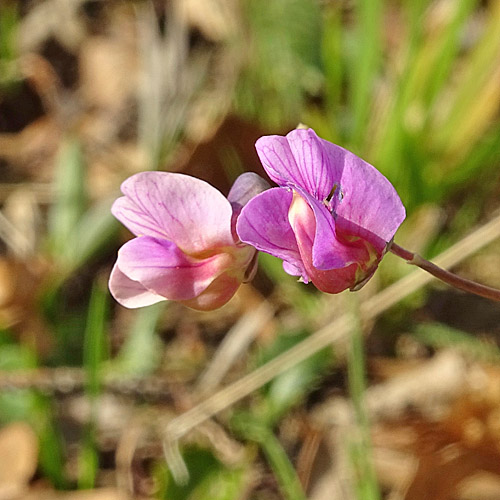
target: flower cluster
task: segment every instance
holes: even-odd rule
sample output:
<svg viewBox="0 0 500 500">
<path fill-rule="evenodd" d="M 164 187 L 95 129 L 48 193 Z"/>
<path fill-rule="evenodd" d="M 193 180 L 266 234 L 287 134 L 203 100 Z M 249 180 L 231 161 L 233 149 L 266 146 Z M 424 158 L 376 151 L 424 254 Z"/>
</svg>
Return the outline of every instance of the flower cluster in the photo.
<svg viewBox="0 0 500 500">
<path fill-rule="evenodd" d="M 333 293 L 360 288 L 373 274 L 405 216 L 404 207 L 390 182 L 372 166 L 348 151 L 318 137 L 312 129 L 297 129 L 285 136 L 264 136 L 256 142 L 257 152 L 267 174 L 278 186 L 273 188 L 255 174 L 248 173 L 238 177 L 227 198 L 204 181 L 181 174 L 158 172 L 144 172 L 131 177 L 122 184 L 123 197 L 118 199 L 113 206 L 113 214 L 137 236 L 121 248 L 110 279 L 110 290 L 118 302 L 127 307 L 142 307 L 165 299 L 179 301 L 194 309 L 209 310 L 222 306 L 234 295 L 240 283 L 250 279 L 255 270 L 257 249 L 283 259 L 284 270 L 325 292 Z"/>
</svg>

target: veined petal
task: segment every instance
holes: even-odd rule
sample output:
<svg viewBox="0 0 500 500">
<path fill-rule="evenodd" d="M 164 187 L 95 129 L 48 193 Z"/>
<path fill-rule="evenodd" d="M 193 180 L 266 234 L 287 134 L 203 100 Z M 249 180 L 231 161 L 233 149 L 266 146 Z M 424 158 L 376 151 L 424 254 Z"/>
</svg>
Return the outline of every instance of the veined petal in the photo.
<svg viewBox="0 0 500 500">
<path fill-rule="evenodd" d="M 172 242 L 145 236 L 132 239 L 123 245 L 119 251 L 117 265 L 122 272 L 130 279 L 138 282 L 148 290 L 169 300 L 189 300 L 199 295 L 221 274 L 231 265 L 233 259 L 229 254 L 221 253 L 205 259 L 195 259 L 187 256 Z"/>
<path fill-rule="evenodd" d="M 115 300 L 125 307 L 134 308 L 148 306 L 159 302 L 165 300 L 165 298 L 146 289 L 142 284 L 127 277 L 119 268 L 116 263 L 111 272 L 109 282 L 109 289 Z"/>
<path fill-rule="evenodd" d="M 285 136 L 274 135 L 261 137 L 257 140 L 255 146 L 260 160 L 266 172 L 273 181 L 281 186 L 286 186 L 292 184 L 297 184 L 302 185 L 304 181 L 297 165 L 289 144 Z"/>
<path fill-rule="evenodd" d="M 112 208 L 112 214 L 137 236 L 149 236 L 173 241 L 183 252 L 193 255 L 217 248 L 234 245 L 234 241 L 231 232 L 231 221 L 232 211 L 230 203 L 218 190 L 202 180 L 182 174 L 165 172 L 141 172 L 124 181 L 121 188 L 125 196 L 116 200 Z"/>
<path fill-rule="evenodd" d="M 392 239 L 397 229 L 405 217 L 405 209 L 397 193 L 391 183 L 374 167 L 352 153 L 327 141 L 320 139 L 325 149 L 329 151 L 331 156 L 336 156 L 340 171 L 338 181 L 339 191 L 332 201 L 332 208 L 336 215 L 336 225 L 338 230 L 347 234 L 360 237 L 370 242 L 379 252 L 383 252 L 387 243 Z"/>
<path fill-rule="evenodd" d="M 302 188 L 318 200 L 325 200 L 331 193 L 339 176 L 339 171 L 337 167 L 337 159 L 335 155 L 332 156 L 329 149 L 324 147 L 323 143 L 313 129 L 297 129 L 290 132 L 286 137 L 293 155 L 304 180 L 304 184 L 297 184 Z"/>
<path fill-rule="evenodd" d="M 286 137 L 278 136 L 266 136 L 259 139 L 256 144 L 256 148 L 262 163 L 270 177 L 279 184 L 300 187 L 317 199 L 321 200 L 326 199 L 331 192 L 339 175 L 336 166 L 335 158 L 329 158 L 329 149 L 325 149 L 313 129 L 298 129 L 290 132 Z"/>
<path fill-rule="evenodd" d="M 297 235 L 296 229 L 300 224 L 310 235 L 312 242 L 312 264 L 316 269 L 325 270 L 345 268 L 353 263 L 365 261 L 368 257 L 366 247 L 342 241 L 337 237 L 335 221 L 327 207 L 303 190 L 298 188 L 294 193 L 293 201 L 290 208 L 289 219 L 290 223 L 293 228 L 300 246 L 300 242 Z"/>
<path fill-rule="evenodd" d="M 237 222 L 237 232 L 241 241 L 249 244 L 260 250 L 280 258 L 289 263 L 290 267 L 284 268 L 287 272 L 292 269 L 300 270 L 300 274 L 307 280 L 307 276 L 301 260 L 296 240 L 288 219 L 288 212 L 292 198 L 292 192 L 285 188 L 272 188 L 251 199 L 242 210 Z M 293 275 L 297 275 L 294 271 Z"/>
</svg>

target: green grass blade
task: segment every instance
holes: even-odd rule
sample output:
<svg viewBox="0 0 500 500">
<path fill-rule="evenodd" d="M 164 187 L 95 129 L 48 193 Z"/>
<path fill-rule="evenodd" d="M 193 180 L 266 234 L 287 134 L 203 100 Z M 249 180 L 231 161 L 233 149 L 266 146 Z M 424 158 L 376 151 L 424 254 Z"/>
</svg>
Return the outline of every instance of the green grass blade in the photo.
<svg viewBox="0 0 500 500">
<path fill-rule="evenodd" d="M 419 324 L 413 333 L 417 340 L 428 346 L 438 349 L 452 348 L 461 352 L 466 356 L 473 359 L 484 362 L 497 363 L 500 361 L 500 348 L 492 341 L 488 341 L 478 338 L 471 334 L 444 324 L 438 323 Z"/>
<path fill-rule="evenodd" d="M 79 453 L 78 460 L 79 473 L 78 478 L 78 489 L 91 489 L 95 486 L 99 465 L 99 457 L 96 445 L 95 433 L 94 426 L 88 426 L 85 431 L 82 447 Z"/>
<path fill-rule="evenodd" d="M 176 483 L 172 474 L 163 463 L 158 465 L 154 473 L 158 490 L 155 498 L 167 500 L 232 500 L 245 497 L 244 491 L 248 488 L 249 480 L 248 470 L 241 467 L 228 467 L 218 460 L 211 450 L 195 446 L 191 446 L 183 451 L 182 457 L 190 473 L 188 482 L 181 484 Z"/>
<path fill-rule="evenodd" d="M 166 303 L 159 303 L 154 305 L 138 310 L 130 329 L 127 334 L 127 337 L 117 356 L 110 362 L 109 367 L 110 372 L 117 374 L 125 374 L 137 376 L 150 374 L 159 366 L 161 359 L 161 341 L 156 334 L 156 330 L 158 322 L 166 306 Z"/>
<path fill-rule="evenodd" d="M 82 489 L 94 488 L 99 466 L 98 451 L 95 436 L 95 423 L 97 411 L 98 398 L 101 388 L 101 368 L 103 359 L 105 355 L 105 330 L 107 307 L 107 294 L 98 283 L 95 283 L 91 294 L 84 343 L 84 366 L 87 377 L 85 392 L 90 401 L 91 406 L 90 419 L 85 428 L 83 441 L 79 456 L 79 469 L 78 486 Z"/>
<path fill-rule="evenodd" d="M 406 8 L 409 27 L 402 72 L 400 78 L 395 82 L 392 99 L 388 106 L 388 111 L 371 143 L 374 162 L 392 181 L 409 209 L 430 199 L 431 191 L 427 188 L 429 177 L 427 173 L 435 165 L 429 165 L 433 152 L 432 145 L 434 141 L 431 120 L 434 115 L 433 103 L 441 104 L 438 98 L 449 81 L 450 74 L 458 59 L 459 41 L 464 25 L 477 1 L 471 0 L 450 4 L 447 21 L 427 32 L 422 29 L 428 23 L 433 11 L 424 12 L 422 6 L 407 4 Z"/>
<path fill-rule="evenodd" d="M 15 34 L 19 22 L 17 8 L 13 5 L 8 4 L 0 9 L 0 60 L 9 60 L 14 59 L 16 52 Z"/>
<path fill-rule="evenodd" d="M 342 20 L 340 4 L 334 3 L 325 8 L 323 23 L 322 54 L 322 61 L 325 80 L 325 86 L 326 112 L 332 120 L 336 121 L 335 114 L 339 112 L 341 104 L 342 92 L 342 87 L 344 75 L 342 52 Z"/>
<path fill-rule="evenodd" d="M 63 451 L 63 438 L 56 426 L 54 418 L 52 416 L 52 410 L 48 400 L 41 404 L 40 411 L 35 414 L 37 419 L 36 428 L 39 437 L 40 453 L 39 461 L 41 470 L 43 471 L 44 476 L 48 477 L 55 487 L 59 489 L 66 489 L 69 483 L 65 475 L 64 469 L 66 458 Z"/>
<path fill-rule="evenodd" d="M 371 105 L 373 101 L 375 81 L 380 68 L 382 48 L 382 0 L 359 0 L 356 4 L 357 25 L 356 30 L 356 51 L 352 61 L 352 72 L 351 76 L 353 121 L 352 144 L 359 147 L 363 143 L 367 120 L 369 116 Z"/>
<path fill-rule="evenodd" d="M 231 424 L 233 428 L 244 438 L 255 442 L 259 445 L 276 477 L 278 483 L 282 494 L 285 500 L 307 500 L 299 479 L 286 453 L 278 440 L 270 428 L 255 417 L 249 413 L 239 413 L 233 417 Z"/>
<path fill-rule="evenodd" d="M 442 185 L 445 192 L 450 192 L 455 189 L 459 188 L 472 179 L 480 179 L 482 175 L 487 175 L 498 168 L 499 164 L 499 160 L 498 151 L 500 151 L 500 122 L 491 126 L 490 129 L 482 138 L 456 166 L 450 171 L 445 172 L 436 181 Z M 483 184 L 481 188 L 494 189 L 494 184 L 487 185 Z"/>
<path fill-rule="evenodd" d="M 74 237 L 78 244 L 74 246 L 74 249 L 71 256 L 71 262 L 68 263 L 68 272 L 81 266 L 91 258 L 109 242 L 117 234 L 119 227 L 118 223 L 111 213 L 112 200 L 106 199 L 99 201 L 85 212 L 80 218 L 74 229 Z"/>
<path fill-rule="evenodd" d="M 356 418 L 356 427 L 355 438 L 350 441 L 348 446 L 355 473 L 357 498 L 364 500 L 380 500 L 381 496 L 372 460 L 372 451 L 370 435 L 370 426 L 364 406 L 364 396 L 366 387 L 365 372 L 364 338 L 360 322 L 359 307 L 356 296 L 352 296 L 351 301 L 355 313 L 353 316 L 358 319 L 351 333 L 351 344 L 348 356 L 348 374 L 349 390 Z"/>
<path fill-rule="evenodd" d="M 404 132 L 404 117 L 408 107 L 411 93 L 411 76 L 414 72 L 415 62 L 423 44 L 423 21 L 426 2 L 415 2 L 411 0 L 405 0 L 405 27 L 407 34 L 403 39 L 402 46 L 395 56 L 395 60 L 401 60 L 401 70 L 397 73 L 395 68 L 391 68 L 395 73 L 394 79 L 391 83 L 392 87 L 387 105 L 387 114 L 380 124 L 371 144 L 373 150 L 372 155 L 375 161 L 385 172 L 398 171 L 398 162 L 391 161 L 397 154 Z"/>
<path fill-rule="evenodd" d="M 277 479 L 283 493 L 287 500 L 307 500 L 301 484 L 295 470 L 292 465 L 285 451 L 276 437 L 270 430 L 267 429 L 261 434 L 259 443 L 264 454 Z"/>
<path fill-rule="evenodd" d="M 75 228 L 86 208 L 87 198 L 85 187 L 85 171 L 81 148 L 77 140 L 72 138 L 68 138 L 62 142 L 57 158 L 55 184 L 56 199 L 49 212 L 49 237 L 52 253 L 66 264 L 70 260 L 74 250 L 78 245 L 75 236 Z"/>
<path fill-rule="evenodd" d="M 321 84 L 320 60 L 321 56 L 321 17 L 318 2 L 313 0 L 253 0 L 249 2 L 243 2 L 245 16 L 251 39 L 251 45 L 246 47 L 248 59 L 237 85 L 235 96 L 235 108 L 242 115 L 250 119 L 255 119 L 270 129 L 279 129 L 285 124 L 296 124 L 301 121 L 307 93 L 313 94 L 319 91 Z"/>
<path fill-rule="evenodd" d="M 13 4 L 8 4 L 0 8 L 0 91 L 3 87 L 8 91 L 14 83 L 20 78 L 20 74 L 18 66 L 16 62 L 17 52 L 17 34 L 19 23 L 19 19 L 18 8 Z"/>
<path fill-rule="evenodd" d="M 100 284 L 96 283 L 92 290 L 89 307 L 85 334 L 84 349 L 84 366 L 86 371 L 87 377 L 86 393 L 90 398 L 94 398 L 99 395 L 101 382 L 101 366 L 106 352 L 105 345 L 106 338 L 105 331 L 107 308 L 107 292 L 102 288 Z"/>
<path fill-rule="evenodd" d="M 292 367 L 271 381 L 265 388 L 264 397 L 259 414 L 266 423 L 271 427 L 275 424 L 294 406 L 304 399 L 309 392 L 311 392 L 332 365 L 333 357 L 330 349 L 325 349 Z M 297 333 L 282 333 L 278 335 L 274 342 L 259 352 L 258 365 L 262 365 L 298 344 L 311 334 L 308 330 Z"/>
<path fill-rule="evenodd" d="M 426 107 L 430 106 L 438 95 L 448 78 L 454 62 L 455 62 L 460 49 L 460 37 L 465 22 L 477 3 L 477 0 L 462 0 L 455 4 L 456 8 L 455 14 L 444 31 L 436 42 L 438 49 L 429 70 L 429 80 L 427 86 L 423 94 L 423 102 Z"/>
<path fill-rule="evenodd" d="M 437 135 L 434 141 L 437 147 L 443 148 L 450 152 L 463 149 L 463 140 L 461 140 L 463 126 L 468 122 L 471 113 L 477 105 L 477 98 L 488 79 L 499 65 L 500 53 L 500 4 L 494 2 L 490 8 L 487 25 L 483 35 L 476 46 L 464 60 L 463 67 L 457 86 L 451 98 L 451 104 L 445 120 L 437 128 Z"/>
</svg>

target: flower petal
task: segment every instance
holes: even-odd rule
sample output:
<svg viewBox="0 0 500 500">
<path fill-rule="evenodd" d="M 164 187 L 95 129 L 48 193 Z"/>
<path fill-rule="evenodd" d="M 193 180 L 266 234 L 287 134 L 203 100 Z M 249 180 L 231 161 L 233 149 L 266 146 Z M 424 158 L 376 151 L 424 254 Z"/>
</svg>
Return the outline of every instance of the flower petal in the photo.
<svg viewBox="0 0 500 500">
<path fill-rule="evenodd" d="M 109 282 L 109 288 L 111 293 L 115 300 L 125 307 L 132 308 L 144 307 L 165 300 L 165 298 L 148 290 L 138 282 L 130 279 L 122 272 L 116 264 L 111 271 Z"/>
<path fill-rule="evenodd" d="M 232 258 L 229 254 L 221 253 L 205 259 L 195 259 L 187 256 L 172 242 L 145 236 L 132 239 L 121 247 L 118 254 L 117 266 L 131 280 L 139 282 L 146 289 L 169 300 L 189 300 L 199 295 L 222 273 L 231 265 Z"/>
<path fill-rule="evenodd" d="M 290 184 L 303 184 L 303 180 L 287 140 L 286 137 L 275 135 L 261 137 L 257 140 L 255 146 L 260 160 L 266 172 L 273 181 L 281 186 L 286 186 Z"/>
<path fill-rule="evenodd" d="M 286 261 L 283 261 L 282 265 L 285 272 L 290 275 L 293 276 L 302 276 L 305 274 L 303 269 L 299 268 L 293 264 L 290 263 Z M 303 281 L 307 283 L 305 280 Z"/>
<path fill-rule="evenodd" d="M 246 172 L 237 177 L 231 188 L 227 197 L 230 203 L 238 205 L 242 207 L 255 196 L 270 188 L 270 186 L 268 182 L 257 174 L 253 172 Z"/>
<path fill-rule="evenodd" d="M 315 268 L 320 270 L 339 269 L 344 268 L 354 263 L 363 261 L 369 258 L 366 248 L 362 245 L 350 244 L 341 240 L 337 237 L 335 220 L 325 205 L 298 187 L 294 194 L 292 205 L 290 206 L 289 221 L 296 235 L 297 241 L 300 244 L 296 229 L 299 224 L 309 233 L 312 241 L 312 263 Z"/>
<path fill-rule="evenodd" d="M 236 223 L 242 209 L 253 197 L 270 188 L 270 184 L 254 172 L 247 172 L 240 175 L 233 184 L 228 195 L 228 199 L 231 204 L 233 211 L 231 223 L 231 228 L 234 240 L 238 242 L 239 238 L 236 232 Z"/>
<path fill-rule="evenodd" d="M 137 236 L 148 236 L 165 239 L 172 241 L 187 254 L 195 254 L 220 247 L 233 245 L 234 241 L 231 232 L 231 219 L 232 211 L 230 203 L 219 191 L 204 181 L 183 174 L 164 172 L 141 172 L 124 181 L 121 188 L 125 196 L 116 200 L 112 208 L 113 215 Z"/>
<path fill-rule="evenodd" d="M 350 152 L 325 140 L 320 139 L 325 149 L 329 151 L 329 157 L 337 157 L 337 162 L 341 169 L 338 181 L 339 187 L 339 192 L 332 202 L 332 207 L 336 217 L 336 225 L 338 230 L 354 236 L 358 236 L 369 241 L 380 253 L 384 250 L 386 245 L 393 237 L 397 229 L 405 217 L 405 209 L 397 193 L 391 183 L 374 167 Z"/>
<path fill-rule="evenodd" d="M 314 212 L 306 201 L 299 195 L 294 192 L 294 197 L 290 211 L 290 221 L 296 236 L 303 263 L 312 283 L 320 290 L 327 293 L 338 293 L 351 287 L 356 283 L 356 271 L 359 266 L 355 263 L 347 263 L 345 267 L 325 270 L 318 269 L 313 263 L 315 233 L 316 233 Z"/>
<path fill-rule="evenodd" d="M 293 269 L 300 270 L 300 274 L 307 280 L 307 276 L 301 260 L 294 234 L 288 220 L 288 212 L 292 197 L 292 192 L 284 188 L 272 188 L 251 199 L 242 210 L 237 222 L 237 232 L 241 241 L 249 244 L 260 250 L 280 258 L 287 262 Z M 288 266 L 285 271 L 292 269 Z M 293 275 L 297 275 L 294 271 Z"/>
<path fill-rule="evenodd" d="M 329 150 L 324 148 L 321 141 L 312 129 L 298 129 L 290 132 L 286 137 L 278 136 L 266 136 L 259 139 L 256 143 L 257 152 L 266 171 L 273 181 L 280 185 L 299 186 L 319 200 L 326 199 L 331 192 L 336 181 L 339 177 L 335 159 L 329 158 Z"/>
<path fill-rule="evenodd" d="M 229 301 L 236 292 L 240 284 L 239 280 L 224 273 L 217 278 L 209 285 L 207 289 L 198 296 L 192 299 L 184 301 L 181 301 L 181 303 L 193 309 L 204 311 L 209 311 L 221 307 Z"/>
</svg>

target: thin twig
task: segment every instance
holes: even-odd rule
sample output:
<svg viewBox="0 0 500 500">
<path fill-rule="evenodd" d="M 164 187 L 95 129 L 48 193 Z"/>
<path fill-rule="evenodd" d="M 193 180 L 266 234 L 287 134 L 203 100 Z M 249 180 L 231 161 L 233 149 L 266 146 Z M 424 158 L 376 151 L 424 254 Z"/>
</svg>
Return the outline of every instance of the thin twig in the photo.
<svg viewBox="0 0 500 500">
<path fill-rule="evenodd" d="M 492 287 L 486 286 L 465 278 L 459 276 L 444 269 L 416 254 L 401 247 L 395 243 L 392 243 L 390 250 L 392 253 L 404 259 L 410 264 L 417 266 L 444 282 L 455 288 L 471 293 L 496 301 L 500 301 L 500 290 Z"/>
<path fill-rule="evenodd" d="M 56 368 L 43 368 L 32 370 L 0 371 L 0 392 L 28 389 L 36 390 L 45 393 L 63 396 L 82 392 L 87 382 L 85 371 L 79 368 L 58 367 Z M 103 390 L 109 392 L 129 397 L 159 401 L 171 401 L 177 390 L 176 386 L 162 376 L 137 377 L 127 378 L 122 375 L 113 373 L 105 373 L 102 379 Z"/>
</svg>

